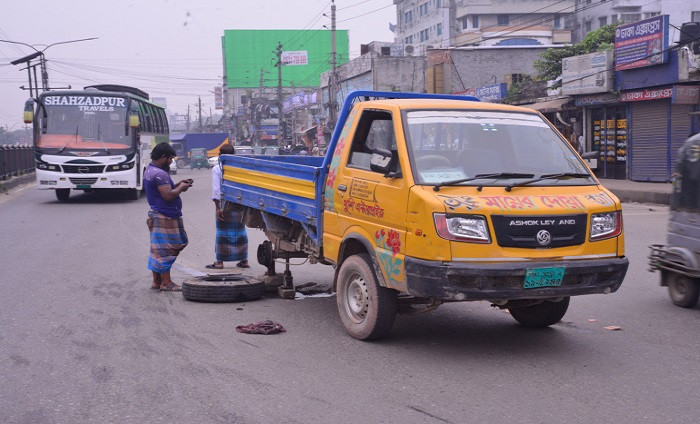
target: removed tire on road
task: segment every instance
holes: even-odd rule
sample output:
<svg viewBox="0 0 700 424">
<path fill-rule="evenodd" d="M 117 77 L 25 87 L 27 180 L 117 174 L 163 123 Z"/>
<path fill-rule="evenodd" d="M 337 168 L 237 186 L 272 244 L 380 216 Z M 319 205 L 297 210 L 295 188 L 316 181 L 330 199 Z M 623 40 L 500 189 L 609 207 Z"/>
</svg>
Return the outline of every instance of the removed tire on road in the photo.
<svg viewBox="0 0 700 424">
<path fill-rule="evenodd" d="M 182 291 L 183 297 L 190 301 L 223 303 L 224 302 L 243 302 L 258 299 L 263 297 L 265 293 L 264 282 L 258 280 L 254 278 L 237 274 L 223 274 L 221 275 L 209 275 L 184 282 L 182 286 Z"/>
</svg>

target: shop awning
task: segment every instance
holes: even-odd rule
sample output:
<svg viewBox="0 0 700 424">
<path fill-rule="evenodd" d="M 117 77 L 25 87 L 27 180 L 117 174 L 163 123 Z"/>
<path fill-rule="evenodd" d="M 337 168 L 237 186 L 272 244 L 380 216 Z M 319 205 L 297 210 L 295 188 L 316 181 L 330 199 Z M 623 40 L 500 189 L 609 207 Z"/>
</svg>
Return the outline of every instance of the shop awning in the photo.
<svg viewBox="0 0 700 424">
<path fill-rule="evenodd" d="M 570 109 L 563 106 L 567 105 L 571 100 L 571 98 L 561 98 L 563 99 L 558 99 L 540 102 L 535 103 L 531 104 L 520 105 L 520 106 L 529 108 L 537 110 L 542 113 L 548 113 L 561 111 L 563 109 Z"/>
</svg>

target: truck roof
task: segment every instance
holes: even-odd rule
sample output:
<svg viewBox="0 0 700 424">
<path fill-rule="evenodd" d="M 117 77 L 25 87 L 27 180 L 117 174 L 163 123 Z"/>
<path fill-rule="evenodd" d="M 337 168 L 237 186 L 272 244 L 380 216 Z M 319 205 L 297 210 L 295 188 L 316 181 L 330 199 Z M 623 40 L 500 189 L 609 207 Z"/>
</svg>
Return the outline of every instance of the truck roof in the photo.
<svg viewBox="0 0 700 424">
<path fill-rule="evenodd" d="M 361 103 L 369 107 L 375 106 L 380 107 L 398 106 L 401 109 L 466 109 L 504 111 L 537 113 L 533 109 L 496 103 L 491 103 L 475 101 L 440 99 L 422 99 L 387 99 L 362 101 Z"/>
</svg>

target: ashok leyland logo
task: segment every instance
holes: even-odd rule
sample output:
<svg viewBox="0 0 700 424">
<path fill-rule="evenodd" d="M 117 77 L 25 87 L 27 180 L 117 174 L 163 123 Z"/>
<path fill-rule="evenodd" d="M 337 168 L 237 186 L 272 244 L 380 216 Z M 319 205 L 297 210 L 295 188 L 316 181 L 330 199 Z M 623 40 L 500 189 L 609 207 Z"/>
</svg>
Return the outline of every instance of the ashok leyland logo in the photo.
<svg viewBox="0 0 700 424">
<path fill-rule="evenodd" d="M 542 246 L 546 246 L 550 244 L 551 242 L 551 234 L 546 230 L 541 230 L 537 233 L 536 237 L 538 244 Z"/>
</svg>

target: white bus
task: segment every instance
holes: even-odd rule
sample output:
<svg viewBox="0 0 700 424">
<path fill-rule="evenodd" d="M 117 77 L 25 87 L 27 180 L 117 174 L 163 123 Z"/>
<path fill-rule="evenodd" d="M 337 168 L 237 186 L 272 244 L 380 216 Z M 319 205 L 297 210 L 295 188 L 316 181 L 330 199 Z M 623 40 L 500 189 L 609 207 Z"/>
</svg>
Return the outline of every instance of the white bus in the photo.
<svg viewBox="0 0 700 424">
<path fill-rule="evenodd" d="M 33 133 L 38 189 L 53 189 L 59 202 L 69 200 L 70 190 L 81 190 L 89 192 L 101 189 L 128 189 L 132 199 L 138 199 L 142 189 L 142 175 L 150 160 L 150 151 L 155 144 L 169 141 L 169 132 L 167 118 L 163 107 L 149 101 L 149 94 L 135 88 L 117 85 L 96 85 L 87 87 L 82 91 L 47 91 L 35 99 L 29 99 L 25 105 L 24 122 L 33 124 Z"/>
</svg>

